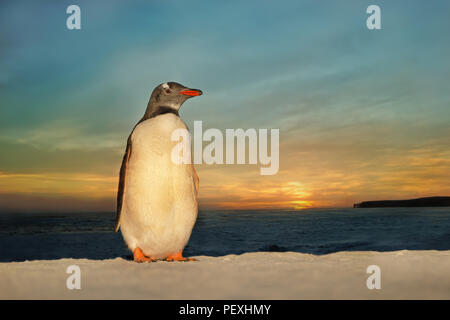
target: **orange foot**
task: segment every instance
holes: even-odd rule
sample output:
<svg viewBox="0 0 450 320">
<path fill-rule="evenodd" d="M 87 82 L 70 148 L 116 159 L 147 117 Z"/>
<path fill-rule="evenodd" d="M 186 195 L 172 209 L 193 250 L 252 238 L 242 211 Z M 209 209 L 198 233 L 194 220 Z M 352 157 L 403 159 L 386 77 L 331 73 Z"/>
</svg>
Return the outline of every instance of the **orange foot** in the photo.
<svg viewBox="0 0 450 320">
<path fill-rule="evenodd" d="M 153 258 L 145 256 L 141 249 L 137 247 L 138 248 L 135 248 L 133 252 L 134 260 L 136 262 L 140 262 L 138 263 L 145 262 L 152 262 L 157 260 Z"/>
<path fill-rule="evenodd" d="M 186 258 L 182 256 L 182 251 L 179 251 L 178 253 L 171 255 L 170 254 L 167 258 L 166 256 L 166 261 L 172 262 L 173 261 L 196 261 L 195 259 L 191 258 Z"/>
</svg>

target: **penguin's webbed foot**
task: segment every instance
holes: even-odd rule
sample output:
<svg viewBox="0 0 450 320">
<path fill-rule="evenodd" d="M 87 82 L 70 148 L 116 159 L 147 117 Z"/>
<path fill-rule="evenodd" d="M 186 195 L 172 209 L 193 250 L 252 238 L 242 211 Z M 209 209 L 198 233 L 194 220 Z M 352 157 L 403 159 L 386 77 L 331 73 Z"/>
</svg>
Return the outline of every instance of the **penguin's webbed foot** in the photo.
<svg viewBox="0 0 450 320">
<path fill-rule="evenodd" d="M 141 249 L 137 247 L 137 248 L 134 249 L 133 254 L 133 259 L 134 261 L 139 263 L 146 262 L 153 262 L 157 260 L 153 258 L 145 256 Z"/>
<path fill-rule="evenodd" d="M 179 252 L 173 255 L 168 256 L 165 260 L 169 262 L 178 261 L 184 262 L 189 261 L 197 261 L 193 258 L 187 258 L 182 256 L 182 251 L 179 251 Z"/>
</svg>

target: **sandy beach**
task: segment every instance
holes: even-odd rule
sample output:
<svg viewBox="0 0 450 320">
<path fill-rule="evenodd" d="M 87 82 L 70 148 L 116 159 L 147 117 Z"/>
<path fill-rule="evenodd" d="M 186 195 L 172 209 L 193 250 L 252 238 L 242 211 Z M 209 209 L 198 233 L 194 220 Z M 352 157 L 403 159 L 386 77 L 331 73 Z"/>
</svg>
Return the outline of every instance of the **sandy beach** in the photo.
<svg viewBox="0 0 450 320">
<path fill-rule="evenodd" d="M 105 260 L 69 259 L 0 263 L 0 299 L 7 299 L 450 299 L 450 251 L 404 251 L 390 252 L 342 252 L 325 255 L 316 255 L 288 252 L 278 253 L 260 252 L 218 257 L 198 256 L 196 262 L 161 262 L 140 264 L 120 258 Z M 70 275 L 65 272 L 69 265 L 78 265 L 81 271 L 81 290 L 69 290 L 66 286 L 66 280 Z M 366 270 L 369 265 L 378 265 L 381 271 L 381 289 L 367 289 L 366 282 L 369 275 Z"/>
</svg>

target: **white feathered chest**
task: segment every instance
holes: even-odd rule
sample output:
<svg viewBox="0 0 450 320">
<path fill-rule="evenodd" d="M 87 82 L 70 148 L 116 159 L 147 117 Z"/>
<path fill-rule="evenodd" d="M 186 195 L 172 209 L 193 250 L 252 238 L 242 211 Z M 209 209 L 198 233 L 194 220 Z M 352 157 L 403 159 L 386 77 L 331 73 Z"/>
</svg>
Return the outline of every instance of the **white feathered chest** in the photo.
<svg viewBox="0 0 450 320">
<path fill-rule="evenodd" d="M 167 113 L 144 121 L 135 127 L 131 137 L 131 150 L 125 183 L 124 197 L 121 229 L 125 241 L 131 250 L 139 246 L 146 255 L 156 258 L 162 258 L 175 253 L 183 249 L 188 241 L 197 216 L 198 206 L 195 185 L 194 170 L 192 164 L 178 164 L 172 161 L 172 149 L 179 143 L 171 140 L 172 132 L 177 129 L 186 129 L 185 123 L 177 116 L 171 113 Z"/>
</svg>

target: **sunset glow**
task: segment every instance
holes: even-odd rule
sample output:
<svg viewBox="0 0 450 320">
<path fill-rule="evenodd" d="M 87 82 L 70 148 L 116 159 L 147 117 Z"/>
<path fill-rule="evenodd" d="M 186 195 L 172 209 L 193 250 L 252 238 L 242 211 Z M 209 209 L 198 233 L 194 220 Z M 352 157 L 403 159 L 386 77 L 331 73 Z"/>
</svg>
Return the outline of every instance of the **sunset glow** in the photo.
<svg viewBox="0 0 450 320">
<path fill-rule="evenodd" d="M 214 10 L 206 10 L 211 4 L 204 2 L 205 11 L 183 6 L 183 15 L 174 3 L 142 2 L 140 6 L 126 6 L 116 3 L 106 6 L 82 1 L 81 6 L 90 14 L 82 31 L 68 31 L 64 24 L 64 7 L 37 6 L 24 12 L 13 1 L 3 5 L 1 23 L 2 54 L 0 72 L 0 211 L 114 211 L 119 170 L 128 135 L 145 110 L 151 90 L 160 83 L 173 80 L 202 90 L 204 95 L 186 103 L 180 110 L 181 117 L 192 130 L 195 120 L 201 120 L 205 129 L 275 128 L 280 130 L 279 172 L 275 175 L 261 176 L 259 165 L 196 165 L 200 181 L 200 209 L 275 209 L 298 210 L 321 207 L 348 207 L 363 200 L 400 199 L 450 194 L 450 64 L 450 43 L 444 30 L 450 30 L 449 3 L 443 1 L 433 15 L 444 15 L 438 19 L 426 10 L 427 3 L 420 3 L 406 13 L 402 3 L 387 2 L 383 5 L 392 19 L 386 19 L 383 30 L 367 33 L 364 27 L 365 6 L 353 2 L 335 2 L 326 4 L 291 2 L 280 7 L 264 2 L 257 7 L 241 3 L 238 11 L 229 3 L 215 3 Z M 271 32 L 267 34 L 260 33 L 261 25 Z M 45 23 L 38 22 L 34 16 L 45 17 Z M 254 16 L 256 21 L 248 21 L 247 16 Z"/>
</svg>

